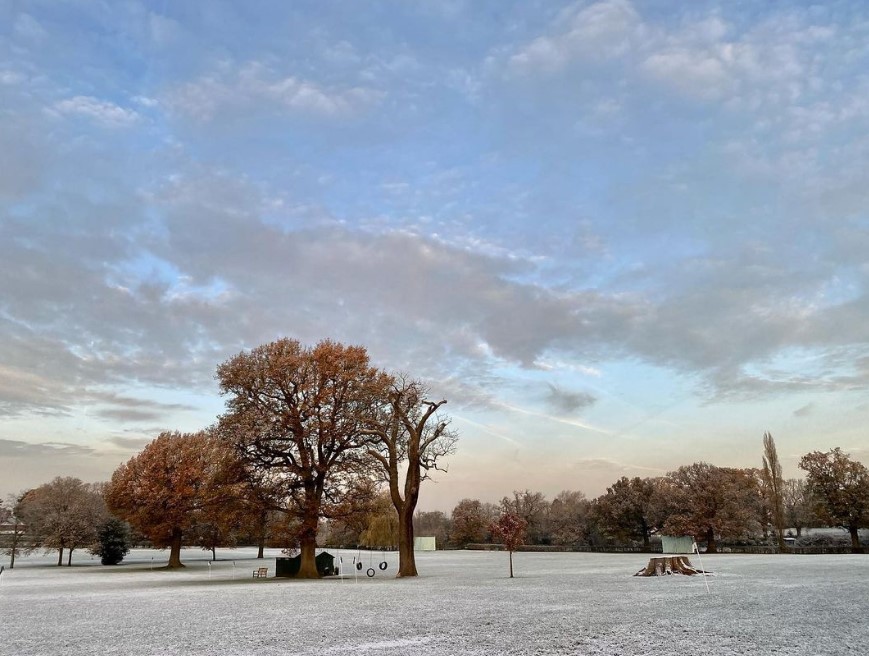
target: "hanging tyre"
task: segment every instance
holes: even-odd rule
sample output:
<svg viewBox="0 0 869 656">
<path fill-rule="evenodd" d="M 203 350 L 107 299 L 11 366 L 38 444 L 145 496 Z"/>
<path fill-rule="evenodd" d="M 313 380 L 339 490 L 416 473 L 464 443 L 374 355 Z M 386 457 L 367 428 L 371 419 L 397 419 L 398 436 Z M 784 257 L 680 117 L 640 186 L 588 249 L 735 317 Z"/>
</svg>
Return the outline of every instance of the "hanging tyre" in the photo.
<svg viewBox="0 0 869 656">
<path fill-rule="evenodd" d="M 379 565 L 379 569 L 382 571 L 384 571 L 387 569 L 388 565 L 386 561 L 382 561 Z"/>
<path fill-rule="evenodd" d="M 375 575 L 375 571 L 373 568 L 369 568 L 366 573 L 368 577 L 374 577 Z"/>
<path fill-rule="evenodd" d="M 356 569 L 360 571 L 363 569 L 363 566 L 361 562 L 357 562 L 356 565 Z"/>
</svg>

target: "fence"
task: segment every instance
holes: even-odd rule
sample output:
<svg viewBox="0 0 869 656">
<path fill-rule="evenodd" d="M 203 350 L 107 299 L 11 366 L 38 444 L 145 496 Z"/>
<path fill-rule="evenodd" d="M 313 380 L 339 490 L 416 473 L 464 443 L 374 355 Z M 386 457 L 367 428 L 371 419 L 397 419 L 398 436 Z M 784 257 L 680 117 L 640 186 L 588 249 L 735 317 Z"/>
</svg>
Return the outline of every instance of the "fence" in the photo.
<svg viewBox="0 0 869 656">
<path fill-rule="evenodd" d="M 718 547 L 718 553 L 727 554 L 792 554 L 796 555 L 813 554 L 848 554 L 853 553 L 851 546 L 821 546 L 787 547 L 781 551 L 777 546 L 757 545 L 743 545 L 735 546 L 723 545 Z M 589 546 L 585 545 L 573 547 L 560 545 L 522 545 L 517 548 L 517 552 L 575 552 L 598 553 L 662 553 L 662 545 L 653 543 L 649 549 L 630 546 Z M 473 543 L 466 545 L 465 549 L 470 550 L 493 551 L 504 551 L 504 546 L 500 544 Z"/>
</svg>

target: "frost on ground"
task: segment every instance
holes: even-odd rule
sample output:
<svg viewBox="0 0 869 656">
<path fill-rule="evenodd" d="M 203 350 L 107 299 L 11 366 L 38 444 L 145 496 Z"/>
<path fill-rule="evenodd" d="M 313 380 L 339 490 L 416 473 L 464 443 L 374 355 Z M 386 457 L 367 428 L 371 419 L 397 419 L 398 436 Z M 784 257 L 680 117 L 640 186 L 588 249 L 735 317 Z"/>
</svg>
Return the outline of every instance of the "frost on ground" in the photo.
<svg viewBox="0 0 869 656">
<path fill-rule="evenodd" d="M 376 568 L 383 556 L 363 554 L 363 563 L 373 560 L 376 576 L 312 581 L 251 578 L 252 570 L 265 563 L 273 577 L 276 551 L 264 562 L 253 559 L 253 550 L 222 551 L 219 561 L 209 566 L 206 553 L 190 549 L 183 555 L 188 568 L 178 572 L 161 570 L 166 553 L 134 550 L 121 566 L 104 567 L 86 554 L 73 559 L 73 567 L 54 568 L 51 556 L 23 558 L 0 576 L 0 653 L 8 655 L 199 655 L 351 654 L 429 656 L 523 654 L 641 655 L 828 655 L 865 654 L 869 630 L 869 556 L 849 555 L 809 556 L 704 555 L 704 568 L 714 571 L 707 594 L 703 576 L 633 577 L 649 555 L 515 553 L 516 579 L 507 578 L 507 554 L 491 552 L 418 553 L 419 579 L 395 580 L 396 554 L 387 554 L 388 571 Z M 353 554 L 343 552 L 346 571 Z"/>
</svg>

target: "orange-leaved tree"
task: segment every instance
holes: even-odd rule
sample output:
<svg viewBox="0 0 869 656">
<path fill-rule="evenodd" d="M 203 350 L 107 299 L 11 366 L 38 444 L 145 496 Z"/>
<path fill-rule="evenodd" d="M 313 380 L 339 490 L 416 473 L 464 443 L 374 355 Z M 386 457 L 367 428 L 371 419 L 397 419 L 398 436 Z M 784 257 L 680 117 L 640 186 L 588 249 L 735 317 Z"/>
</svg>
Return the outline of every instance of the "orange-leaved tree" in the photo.
<svg viewBox="0 0 869 656">
<path fill-rule="evenodd" d="M 231 516 L 230 512 L 212 513 L 215 508 L 227 509 L 237 498 L 235 477 L 238 469 L 235 453 L 209 431 L 195 433 L 163 432 L 138 454 L 117 469 L 105 489 L 106 502 L 113 513 L 128 522 L 159 548 L 170 548 L 169 568 L 183 568 L 180 555 L 185 534 L 192 534 L 202 521 L 213 521 L 220 516 Z"/>
<path fill-rule="evenodd" d="M 277 472 L 288 497 L 287 507 L 298 513 L 299 524 L 297 537 L 301 553 L 299 578 L 318 578 L 315 553 L 319 521 L 346 507 L 348 499 L 366 487 L 358 482 L 370 475 L 369 445 L 376 439 L 363 431 L 385 396 L 392 378 L 370 365 L 366 349 L 325 340 L 312 348 L 304 347 L 296 340 L 284 338 L 238 354 L 219 366 L 217 372 L 221 392 L 228 396 L 227 413 L 221 416 L 218 430 L 250 468 Z"/>
</svg>

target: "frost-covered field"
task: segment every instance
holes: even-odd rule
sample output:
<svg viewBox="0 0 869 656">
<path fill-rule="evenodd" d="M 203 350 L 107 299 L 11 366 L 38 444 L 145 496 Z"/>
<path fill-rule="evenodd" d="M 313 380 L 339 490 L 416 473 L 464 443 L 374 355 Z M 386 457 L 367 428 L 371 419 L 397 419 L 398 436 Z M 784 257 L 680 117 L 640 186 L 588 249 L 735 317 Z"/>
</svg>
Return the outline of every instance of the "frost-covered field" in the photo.
<svg viewBox="0 0 869 656">
<path fill-rule="evenodd" d="M 372 554 L 376 577 L 298 581 L 283 579 L 252 580 L 251 570 L 264 563 L 273 577 L 276 551 L 264 562 L 253 559 L 253 550 L 220 551 L 218 563 L 208 566 L 206 553 L 189 549 L 183 556 L 188 567 L 179 573 L 156 569 L 166 561 L 166 552 L 133 551 L 122 566 L 104 567 L 84 553 L 73 560 L 73 567 L 54 568 L 51 557 L 26 557 L 0 576 L 0 654 L 11 656 L 109 654 L 138 655 L 401 654 L 435 656 L 470 654 L 506 654 L 781 655 L 866 654 L 869 646 L 869 556 L 770 556 L 724 555 L 704 557 L 703 565 L 714 572 L 708 594 L 701 577 L 635 578 L 631 575 L 647 562 L 647 555 L 522 553 L 515 555 L 516 579 L 507 578 L 507 554 L 479 552 L 418 553 L 420 579 L 394 580 L 396 555 L 387 554 L 389 568 L 385 574 L 377 568 L 381 553 Z M 346 565 L 352 553 L 342 552 Z"/>
</svg>

